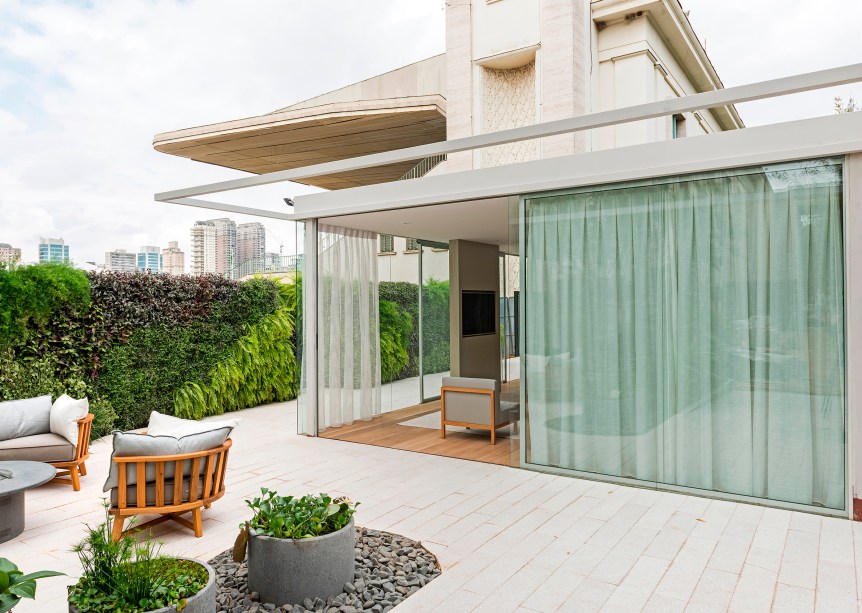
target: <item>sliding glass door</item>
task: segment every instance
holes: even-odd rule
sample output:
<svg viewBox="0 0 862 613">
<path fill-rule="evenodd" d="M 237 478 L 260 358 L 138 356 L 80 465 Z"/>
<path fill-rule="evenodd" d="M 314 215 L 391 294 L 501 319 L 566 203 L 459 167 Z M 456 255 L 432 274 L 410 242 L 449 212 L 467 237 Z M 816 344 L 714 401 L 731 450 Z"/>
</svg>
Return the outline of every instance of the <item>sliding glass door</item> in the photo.
<svg viewBox="0 0 862 613">
<path fill-rule="evenodd" d="M 832 159 L 698 175 L 527 198 L 524 207 L 525 323 L 525 375 L 529 435 L 526 462 L 648 482 L 834 509 L 845 507 L 844 320 L 841 163 Z"/>
<path fill-rule="evenodd" d="M 420 401 L 425 402 L 439 398 L 443 378 L 450 375 L 450 362 L 449 259 L 448 244 L 419 241 L 420 250 L 419 271 L 420 283 L 419 330 L 421 391 Z"/>
</svg>

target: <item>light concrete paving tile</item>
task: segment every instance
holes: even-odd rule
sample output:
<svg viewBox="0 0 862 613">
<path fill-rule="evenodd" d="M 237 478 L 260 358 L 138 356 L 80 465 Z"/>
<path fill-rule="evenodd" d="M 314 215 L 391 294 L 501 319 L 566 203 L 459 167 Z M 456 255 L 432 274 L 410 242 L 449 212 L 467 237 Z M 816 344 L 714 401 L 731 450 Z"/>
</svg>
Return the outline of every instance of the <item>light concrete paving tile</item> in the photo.
<svg viewBox="0 0 862 613">
<path fill-rule="evenodd" d="M 619 587 L 608 599 L 600 610 L 609 613 L 626 613 L 630 611 L 638 611 L 644 607 L 669 566 L 669 561 L 657 558 L 644 557 L 639 558 Z"/>
<path fill-rule="evenodd" d="M 819 542 L 819 533 L 794 530 L 790 529 L 788 534 L 778 579 L 779 583 L 806 589 L 815 589 L 817 582 L 817 569 Z"/>
<path fill-rule="evenodd" d="M 650 505 L 648 510 L 638 521 L 636 525 L 641 527 L 653 529 L 657 530 L 661 530 L 673 516 L 683 502 L 684 502 L 685 496 L 673 493 L 662 492 L 663 495 L 658 498 L 654 504 Z"/>
<path fill-rule="evenodd" d="M 458 612 L 468 613 L 483 603 L 484 597 L 478 594 L 463 590 L 459 590 L 440 603 L 438 611 L 444 611 Z"/>
<path fill-rule="evenodd" d="M 707 510 L 697 522 L 692 532 L 692 535 L 700 538 L 715 538 L 716 540 L 722 535 L 738 505 L 737 503 L 727 501 L 713 500 Z"/>
<path fill-rule="evenodd" d="M 529 606 L 533 604 L 530 597 L 535 589 L 548 580 L 548 574 L 545 569 L 530 565 L 526 565 L 522 568 L 491 594 L 485 602 L 476 609 L 477 612 L 482 611 L 489 613 L 494 613 L 506 611 L 513 611 L 520 606 Z"/>
<path fill-rule="evenodd" d="M 789 528 L 792 530 L 803 532 L 809 532 L 819 534 L 821 530 L 821 516 L 810 513 L 806 513 L 797 511 L 793 511 L 791 514 L 791 520 Z"/>
<path fill-rule="evenodd" d="M 551 534 L 555 536 L 559 536 L 582 518 L 586 521 L 596 523 L 605 521 L 588 517 L 584 517 L 588 511 L 599 503 L 600 499 L 585 496 L 581 496 L 566 508 L 558 512 L 537 528 L 538 532 Z"/>
<path fill-rule="evenodd" d="M 842 519 L 822 517 L 819 556 L 821 561 L 836 562 L 840 564 L 853 564 L 855 558 L 853 544 L 853 533 L 852 522 Z"/>
<path fill-rule="evenodd" d="M 646 555 L 659 558 L 671 560 L 675 557 L 697 523 L 696 518 L 690 515 L 676 512 L 674 514 L 661 530 L 646 551 Z"/>
<path fill-rule="evenodd" d="M 728 529 L 725 534 L 719 541 L 707 565 L 711 568 L 736 574 L 740 574 L 749 550 L 753 532 L 747 535 L 743 533 L 735 534 Z"/>
<path fill-rule="evenodd" d="M 670 597 L 653 594 L 642 609 L 642 613 L 682 613 L 686 610 L 687 603 Z"/>
<path fill-rule="evenodd" d="M 814 590 L 778 583 L 772 609 L 773 613 L 813 613 L 815 610 L 815 594 Z"/>
<path fill-rule="evenodd" d="M 727 610 L 739 579 L 739 575 L 715 569 L 705 568 L 699 581 L 690 599 L 690 604 L 712 609 Z"/>
<path fill-rule="evenodd" d="M 601 610 L 601 608 L 615 590 L 615 586 L 597 581 L 587 578 L 582 581 L 572 593 L 569 597 L 556 611 L 567 613 L 590 613 Z"/>
<path fill-rule="evenodd" d="M 856 606 L 856 575 L 855 568 L 851 565 L 825 560 L 821 557 L 818 568 L 818 575 L 815 606 L 818 612 L 837 612 L 854 611 Z"/>
<path fill-rule="evenodd" d="M 633 505 L 632 500 L 637 494 L 639 490 L 629 487 L 620 487 L 617 489 L 609 492 L 602 501 L 588 512 L 587 516 L 590 517 L 607 521 L 618 514 L 624 507 L 629 507 Z M 646 509 L 648 505 L 634 505 Z"/>
<path fill-rule="evenodd" d="M 532 563 L 553 571 L 558 568 L 603 525 L 604 521 L 588 518 L 583 518 L 578 520 L 567 530 L 563 532 L 556 538 L 539 554 L 535 558 Z M 540 530 L 536 534 L 543 534 Z"/>
<path fill-rule="evenodd" d="M 448 545 L 458 540 L 479 526 L 487 523 L 488 516 L 480 513 L 476 513 L 463 517 L 455 517 L 456 521 L 433 534 L 426 537 L 426 541 L 436 542 L 444 545 Z"/>
<path fill-rule="evenodd" d="M 648 508 L 638 505 L 625 505 L 611 517 L 605 521 L 605 524 L 589 539 L 588 543 L 593 545 L 611 548 L 619 542 L 645 512 Z M 599 516 L 593 519 L 601 519 Z"/>
<path fill-rule="evenodd" d="M 541 612 L 550 611 L 555 611 L 566 602 L 569 597 L 586 577 L 573 574 L 565 567 L 561 567 L 548 575 L 546 580 L 531 594 L 522 602 L 522 606 Z M 547 573 L 547 569 L 541 568 Z"/>
<path fill-rule="evenodd" d="M 716 543 L 715 539 L 706 539 L 690 536 L 685 543 L 679 553 L 674 559 L 656 590 L 656 594 L 673 598 L 682 601 L 688 601 L 698 584 Z"/>
<path fill-rule="evenodd" d="M 770 549 L 766 549 L 752 546 L 749 550 L 745 560 L 746 565 L 756 566 L 774 572 L 778 572 L 781 566 L 782 552 Z"/>
<path fill-rule="evenodd" d="M 745 565 L 733 595 L 729 608 L 731 612 L 750 613 L 769 612 L 772 604 L 777 577 L 776 573 L 757 567 Z"/>
<path fill-rule="evenodd" d="M 641 528 L 636 525 L 615 545 L 607 555 L 590 574 L 591 578 L 610 584 L 619 585 L 623 580 L 641 556 L 649 544 L 659 532 L 653 529 Z"/>
</svg>

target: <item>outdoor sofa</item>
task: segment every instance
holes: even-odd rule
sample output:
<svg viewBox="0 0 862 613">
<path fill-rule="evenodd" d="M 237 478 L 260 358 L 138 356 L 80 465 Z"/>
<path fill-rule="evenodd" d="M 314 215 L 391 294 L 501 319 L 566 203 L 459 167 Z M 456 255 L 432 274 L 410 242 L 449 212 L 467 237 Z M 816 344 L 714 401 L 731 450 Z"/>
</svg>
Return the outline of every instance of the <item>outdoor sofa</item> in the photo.
<svg viewBox="0 0 862 613">
<path fill-rule="evenodd" d="M 89 458 L 90 429 L 95 415 L 88 412 L 89 406 L 86 398 L 77 400 L 63 394 L 54 403 L 49 395 L 29 399 L 0 402 L 0 461 L 32 461 L 48 463 L 59 470 L 52 482 L 71 484 L 75 492 L 80 490 L 80 477 L 87 474 L 85 461 Z"/>
</svg>

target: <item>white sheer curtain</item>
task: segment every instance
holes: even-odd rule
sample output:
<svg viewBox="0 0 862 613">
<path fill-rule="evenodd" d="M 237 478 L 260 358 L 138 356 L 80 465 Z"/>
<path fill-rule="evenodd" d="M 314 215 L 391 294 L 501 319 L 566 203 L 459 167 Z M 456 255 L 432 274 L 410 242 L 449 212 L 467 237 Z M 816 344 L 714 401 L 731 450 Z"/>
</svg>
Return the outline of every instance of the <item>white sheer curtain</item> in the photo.
<svg viewBox="0 0 862 613">
<path fill-rule="evenodd" d="M 816 162 L 731 172 L 528 200 L 526 224 L 526 378 L 531 462 L 604 474 L 838 509 L 845 506 L 843 270 L 840 163 Z"/>
<path fill-rule="evenodd" d="M 320 430 L 352 423 L 356 420 L 367 420 L 380 413 L 381 401 L 381 379 L 379 335 L 379 300 L 376 234 L 371 232 L 321 225 L 319 229 L 318 282 L 318 358 L 319 372 L 318 425 Z"/>
</svg>

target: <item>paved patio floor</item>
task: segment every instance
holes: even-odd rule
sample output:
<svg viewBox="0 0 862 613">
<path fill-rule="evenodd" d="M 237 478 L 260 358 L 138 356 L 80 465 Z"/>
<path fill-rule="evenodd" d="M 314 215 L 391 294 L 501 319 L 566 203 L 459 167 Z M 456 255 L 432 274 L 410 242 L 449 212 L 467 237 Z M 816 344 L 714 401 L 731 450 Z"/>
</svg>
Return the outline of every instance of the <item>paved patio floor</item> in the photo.
<svg viewBox="0 0 862 613">
<path fill-rule="evenodd" d="M 542 474 L 517 469 L 338 441 L 295 436 L 295 403 L 285 403 L 246 410 L 233 437 L 225 497 L 204 513 L 204 535 L 201 539 L 168 523 L 154 529 L 165 544 L 162 551 L 207 559 L 231 546 L 239 523 L 248 515 L 244 500 L 264 486 L 291 493 L 325 492 L 347 495 L 362 503 L 356 519 L 361 525 L 397 532 L 422 541 L 438 558 L 445 573 L 397 608 L 399 612 L 519 611 L 523 612 L 570 611 L 856 611 L 862 592 L 862 524 L 800 513 Z M 40 580 L 36 602 L 23 602 L 14 613 L 65 611 L 65 584 L 75 581 L 80 569 L 70 546 L 83 536 L 83 523 L 97 524 L 101 516 L 101 490 L 109 462 L 110 442 L 96 441 L 80 493 L 53 483 L 28 493 L 27 530 L 15 540 L 0 545 L 0 555 L 16 561 L 25 572 L 50 568 L 68 573 L 68 578 Z"/>
</svg>

